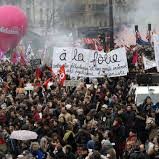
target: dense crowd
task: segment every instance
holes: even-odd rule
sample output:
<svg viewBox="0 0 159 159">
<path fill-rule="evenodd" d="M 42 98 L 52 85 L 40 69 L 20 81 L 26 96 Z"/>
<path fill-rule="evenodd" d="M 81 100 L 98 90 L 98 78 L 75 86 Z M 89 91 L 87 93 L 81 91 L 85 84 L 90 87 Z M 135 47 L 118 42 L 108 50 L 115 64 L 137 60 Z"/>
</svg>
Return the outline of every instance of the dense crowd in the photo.
<svg viewBox="0 0 159 159">
<path fill-rule="evenodd" d="M 129 95 L 129 90 L 131 86 L 132 82 L 136 82 L 135 79 L 127 77 L 111 78 L 104 78 L 102 79 L 89 81 L 81 80 L 77 87 L 73 88 L 67 88 L 60 85 L 57 78 L 52 78 L 46 86 L 46 82 L 51 76 L 50 70 L 45 66 L 41 67 L 41 72 L 37 78 L 36 70 L 29 66 L 13 65 L 9 62 L 5 62 L 1 61 L 0 66 L 0 75 L 1 79 L 0 92 L 0 158 L 18 158 L 29 159 L 33 158 L 38 159 L 124 159 L 155 159 L 159 158 L 159 138 L 158 134 L 159 118 L 159 113 L 158 104 L 154 105 L 150 97 L 147 97 L 140 106 L 135 105 L 134 96 Z M 36 132 L 38 134 L 38 138 L 34 140 L 21 141 L 10 138 L 11 133 L 16 130 L 28 130 Z M 35 89 L 29 90 L 25 89 L 27 85 L 32 85 Z"/>
</svg>

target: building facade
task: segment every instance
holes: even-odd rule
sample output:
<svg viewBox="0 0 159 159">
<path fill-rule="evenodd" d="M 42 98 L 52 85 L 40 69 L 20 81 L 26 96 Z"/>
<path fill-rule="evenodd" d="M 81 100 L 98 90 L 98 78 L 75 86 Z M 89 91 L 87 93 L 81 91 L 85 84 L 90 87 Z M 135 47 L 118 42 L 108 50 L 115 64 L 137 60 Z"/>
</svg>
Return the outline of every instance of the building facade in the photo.
<svg viewBox="0 0 159 159">
<path fill-rule="evenodd" d="M 109 0 L 0 0 L 0 4 L 2 5 L 7 4 L 17 5 L 21 7 L 26 13 L 28 17 L 30 29 L 42 35 L 45 35 L 45 32 L 50 31 L 56 28 L 61 28 L 76 29 L 84 27 L 109 27 Z M 127 19 L 126 14 L 128 10 L 127 1 L 129 0 L 113 0 L 114 2 L 113 9 L 114 7 L 114 22 L 115 26 L 128 22 Z"/>
</svg>

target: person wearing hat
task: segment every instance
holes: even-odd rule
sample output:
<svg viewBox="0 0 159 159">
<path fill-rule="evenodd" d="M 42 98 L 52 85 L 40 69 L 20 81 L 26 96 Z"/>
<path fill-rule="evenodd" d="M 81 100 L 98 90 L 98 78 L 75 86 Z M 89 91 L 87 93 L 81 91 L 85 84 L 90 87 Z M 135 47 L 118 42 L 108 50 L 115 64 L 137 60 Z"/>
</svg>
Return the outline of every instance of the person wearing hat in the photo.
<svg viewBox="0 0 159 159">
<path fill-rule="evenodd" d="M 112 126 L 114 118 L 114 114 L 113 116 L 112 111 L 110 107 L 107 106 L 109 105 L 104 104 L 103 106 L 102 104 L 101 110 L 98 112 L 97 117 L 98 120 L 104 128 L 105 129 L 109 129 L 110 130 Z"/>
<path fill-rule="evenodd" d="M 64 148 L 64 152 L 66 156 L 66 159 L 76 159 L 75 155 L 72 151 L 72 147 L 70 145 L 66 145 Z"/>
<path fill-rule="evenodd" d="M 106 156 L 108 153 L 110 157 L 110 159 L 116 159 L 116 152 L 114 148 L 113 149 L 113 144 L 108 140 L 102 140 L 101 143 L 102 147 L 101 152 L 102 155 Z"/>
</svg>

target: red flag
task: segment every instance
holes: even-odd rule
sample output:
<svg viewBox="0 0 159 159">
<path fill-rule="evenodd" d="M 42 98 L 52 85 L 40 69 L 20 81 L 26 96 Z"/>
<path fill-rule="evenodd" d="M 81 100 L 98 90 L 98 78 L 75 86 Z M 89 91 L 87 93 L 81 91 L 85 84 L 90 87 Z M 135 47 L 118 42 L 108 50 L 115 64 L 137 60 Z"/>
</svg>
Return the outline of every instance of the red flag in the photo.
<svg viewBox="0 0 159 159">
<path fill-rule="evenodd" d="M 60 74 L 60 85 L 62 85 L 63 87 L 64 82 L 66 79 L 65 66 L 63 64 L 60 68 L 59 72 Z"/>
<path fill-rule="evenodd" d="M 133 55 L 132 64 L 136 65 L 138 61 L 138 53 L 136 51 Z"/>
<path fill-rule="evenodd" d="M 43 84 L 43 85 L 47 90 L 48 86 L 49 81 L 50 83 L 51 78 L 47 79 Z"/>
<path fill-rule="evenodd" d="M 47 68 L 50 72 L 53 78 L 57 77 L 56 76 L 51 67 L 50 67 L 46 65 Z"/>
<path fill-rule="evenodd" d="M 26 65 L 26 61 L 23 53 L 21 53 L 20 56 L 20 64 L 22 65 Z"/>
<path fill-rule="evenodd" d="M 11 56 L 11 61 L 14 65 L 15 64 L 18 62 L 18 54 L 15 52 L 13 52 Z"/>
<path fill-rule="evenodd" d="M 36 75 L 36 79 L 37 79 L 41 78 L 42 72 L 39 67 L 35 69 L 37 70 L 35 71 Z"/>
</svg>

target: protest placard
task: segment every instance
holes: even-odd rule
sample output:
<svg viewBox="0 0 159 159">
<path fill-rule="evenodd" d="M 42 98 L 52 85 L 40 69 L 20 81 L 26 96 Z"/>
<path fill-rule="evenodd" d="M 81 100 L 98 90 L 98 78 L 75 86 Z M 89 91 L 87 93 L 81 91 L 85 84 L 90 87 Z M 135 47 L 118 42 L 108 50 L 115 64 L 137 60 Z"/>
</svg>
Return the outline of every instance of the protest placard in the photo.
<svg viewBox="0 0 159 159">
<path fill-rule="evenodd" d="M 65 65 L 65 70 L 67 74 L 70 74 L 70 64 L 72 53 L 72 49 L 74 48 L 64 47 L 60 47 L 62 48 L 55 47 L 54 49 L 52 61 L 53 61 L 52 63 L 52 67 L 55 73 L 57 73 L 62 65 Z"/>
<path fill-rule="evenodd" d="M 53 59 L 53 68 L 54 72 L 58 72 L 60 66 L 64 64 L 66 68 L 66 73 L 72 77 L 102 77 L 106 75 L 109 77 L 125 76 L 128 72 L 128 68 L 126 52 L 125 48 L 121 48 L 114 50 L 109 53 L 100 52 L 92 50 L 79 48 L 54 48 Z"/>
<path fill-rule="evenodd" d="M 124 48 L 121 48 L 114 50 L 109 53 L 108 52 L 107 59 L 108 59 L 106 63 L 107 65 L 105 69 L 105 74 L 106 72 L 107 77 L 111 77 L 126 76 L 129 70 L 128 71 L 128 66 L 126 53 L 126 49 Z"/>
<path fill-rule="evenodd" d="M 156 62 L 154 61 L 152 61 L 148 59 L 144 56 L 143 57 L 144 69 L 146 70 L 156 67 Z"/>
<path fill-rule="evenodd" d="M 158 73 L 159 71 L 159 35 L 155 34 L 153 36 L 154 47 L 155 55 L 155 59 Z"/>
</svg>

